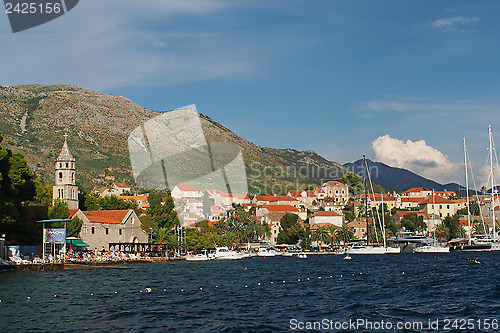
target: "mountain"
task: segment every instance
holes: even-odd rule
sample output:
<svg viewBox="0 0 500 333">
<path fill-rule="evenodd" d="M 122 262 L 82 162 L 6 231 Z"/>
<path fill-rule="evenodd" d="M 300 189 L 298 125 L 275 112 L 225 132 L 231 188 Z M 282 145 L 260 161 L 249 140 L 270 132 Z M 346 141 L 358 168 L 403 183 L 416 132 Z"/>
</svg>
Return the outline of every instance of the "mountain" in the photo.
<svg viewBox="0 0 500 333">
<path fill-rule="evenodd" d="M 53 183 L 55 161 L 63 144 L 64 133 L 68 133 L 68 145 L 77 162 L 77 179 L 87 188 L 102 184 L 106 181 L 117 181 L 134 185 L 128 149 L 128 135 L 137 127 L 146 121 L 155 117 L 158 113 L 137 105 L 126 97 L 101 94 L 71 85 L 22 85 L 12 87 L 0 86 L 0 130 L 4 138 L 2 145 L 9 149 L 24 153 L 29 164 L 36 174 L 50 184 Z M 341 164 L 329 161 L 312 151 L 300 151 L 292 149 L 277 149 L 257 146 L 204 115 L 199 114 L 205 136 L 210 141 L 237 143 L 241 147 L 249 182 L 249 191 L 253 194 L 279 192 L 284 194 L 289 189 L 304 188 L 311 185 L 315 186 L 326 180 L 336 179 L 348 172 Z"/>
<path fill-rule="evenodd" d="M 368 159 L 366 159 L 372 182 L 377 184 L 388 190 L 392 189 L 400 191 L 403 191 L 413 187 L 423 187 L 440 191 L 446 190 L 450 190 L 452 191 L 458 188 L 462 189 L 462 186 L 456 183 L 440 184 L 434 181 L 430 180 L 412 172 L 402 168 L 392 167 L 380 162 L 374 162 Z M 347 163 L 343 166 L 362 177 L 364 174 L 363 158 L 352 163 Z"/>
</svg>

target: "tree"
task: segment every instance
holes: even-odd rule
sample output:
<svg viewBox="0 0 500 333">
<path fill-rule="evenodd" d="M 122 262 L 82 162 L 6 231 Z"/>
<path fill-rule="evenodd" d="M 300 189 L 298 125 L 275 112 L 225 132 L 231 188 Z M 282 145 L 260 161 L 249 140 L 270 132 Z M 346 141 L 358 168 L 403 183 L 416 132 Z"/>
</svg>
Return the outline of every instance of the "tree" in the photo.
<svg viewBox="0 0 500 333">
<path fill-rule="evenodd" d="M 347 174 L 342 177 L 342 181 L 348 185 L 351 191 L 354 195 L 359 195 L 362 191 L 362 180 L 359 176 L 354 173 L 351 173 Z"/>
<path fill-rule="evenodd" d="M 134 209 L 138 208 L 136 203 L 129 202 L 119 198 L 117 196 L 111 195 L 113 196 L 106 197 L 102 197 L 98 199 L 97 198 L 97 203 L 103 211 L 104 210 L 123 210 Z"/>
<path fill-rule="evenodd" d="M 451 240 L 455 238 L 460 238 L 465 237 L 466 233 L 463 227 L 460 223 L 460 218 L 458 214 L 456 214 L 452 216 L 446 216 L 443 221 L 445 235 L 447 236 L 447 241 Z"/>
<path fill-rule="evenodd" d="M 475 216 L 479 216 L 480 214 L 480 208 L 478 203 L 476 202 L 478 201 L 471 201 L 469 204 L 469 211 L 468 210 L 467 207 L 461 209 L 457 211 L 457 214 L 460 215 L 468 215 L 468 213 L 470 212 L 471 215 Z"/>
<path fill-rule="evenodd" d="M 48 185 L 45 185 L 43 181 L 40 179 L 36 178 L 34 179 L 35 189 L 36 195 L 35 196 L 31 202 L 31 204 L 45 206 L 51 206 L 52 202 L 52 187 Z"/>
<path fill-rule="evenodd" d="M 26 242 L 35 243 L 40 242 L 41 236 L 41 226 L 35 222 L 30 221 L 28 217 L 28 211 L 26 207 L 28 203 L 34 200 L 36 193 L 35 176 L 28 167 L 24 156 L 20 153 L 13 153 L 0 145 L 0 233 L 6 233 L 8 239 L 18 242 Z M 0 144 L 4 140 L 0 132 Z"/>
<path fill-rule="evenodd" d="M 411 213 L 404 215 L 404 216 L 401 221 L 401 226 L 405 228 L 405 230 L 412 231 L 410 232 L 420 231 L 424 231 L 427 227 L 427 226 L 423 220 L 423 216 L 419 216 L 415 213 Z"/>
<path fill-rule="evenodd" d="M 64 219 L 68 218 L 70 213 L 69 210 L 68 206 L 66 202 L 59 199 L 56 199 L 51 207 L 48 212 L 48 215 L 50 219 Z"/>
<path fill-rule="evenodd" d="M 82 220 L 75 216 L 71 221 L 66 224 L 66 236 L 69 237 L 78 237 L 80 233 L 83 222 Z"/>
<path fill-rule="evenodd" d="M 317 241 L 318 241 L 320 246 L 321 246 L 321 244 L 325 242 L 326 239 L 327 241 L 330 235 L 329 231 L 324 227 L 320 226 L 312 232 L 312 240 Z"/>
<path fill-rule="evenodd" d="M 346 221 L 351 222 L 355 219 L 354 202 L 352 202 L 352 205 L 350 204 L 345 205 L 342 211 Z"/>
<path fill-rule="evenodd" d="M 304 240 L 310 236 L 310 232 L 307 232 L 299 220 L 299 216 L 291 213 L 287 213 L 282 216 L 280 223 L 282 230 L 279 232 L 277 241 L 278 243 L 291 244 L 296 244 L 300 240 Z"/>
<path fill-rule="evenodd" d="M 354 233 L 352 229 L 346 225 L 343 225 L 342 228 L 338 229 L 336 232 L 336 234 L 339 240 L 340 241 L 344 244 L 354 239 Z"/>
</svg>

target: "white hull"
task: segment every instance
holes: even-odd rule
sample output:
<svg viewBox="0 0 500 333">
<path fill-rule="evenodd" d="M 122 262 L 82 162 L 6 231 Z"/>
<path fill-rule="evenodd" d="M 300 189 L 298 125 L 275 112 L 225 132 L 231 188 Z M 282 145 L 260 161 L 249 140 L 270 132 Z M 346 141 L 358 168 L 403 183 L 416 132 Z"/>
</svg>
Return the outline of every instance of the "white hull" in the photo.
<svg viewBox="0 0 500 333">
<path fill-rule="evenodd" d="M 386 253 L 389 254 L 397 254 L 401 253 L 401 248 L 399 247 L 387 247 L 386 249 Z"/>
<path fill-rule="evenodd" d="M 345 253 L 348 254 L 383 254 L 387 253 L 386 248 L 382 247 L 368 246 L 355 246 L 357 247 L 352 247 L 347 249 Z"/>
<path fill-rule="evenodd" d="M 257 254 L 257 256 L 262 257 L 272 257 L 276 256 L 276 252 L 273 250 L 260 250 Z"/>
<path fill-rule="evenodd" d="M 186 255 L 185 257 L 187 261 L 207 261 L 212 259 L 205 255 Z"/>
<path fill-rule="evenodd" d="M 213 259 L 222 260 L 234 260 L 241 259 L 245 257 L 245 255 L 234 251 L 230 251 L 227 247 L 216 247 L 216 252 L 212 255 Z"/>
<path fill-rule="evenodd" d="M 430 245 L 426 245 L 428 246 L 423 246 L 415 248 L 414 249 L 414 253 L 446 253 L 450 252 L 450 251 L 449 247 L 438 246 Z"/>
</svg>

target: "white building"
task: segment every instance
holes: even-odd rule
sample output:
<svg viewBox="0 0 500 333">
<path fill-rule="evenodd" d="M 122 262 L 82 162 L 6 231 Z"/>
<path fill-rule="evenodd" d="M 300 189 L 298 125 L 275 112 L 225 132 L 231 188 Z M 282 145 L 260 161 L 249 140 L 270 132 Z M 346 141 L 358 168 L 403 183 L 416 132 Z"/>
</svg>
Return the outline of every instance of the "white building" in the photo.
<svg viewBox="0 0 500 333">
<path fill-rule="evenodd" d="M 311 226 L 311 227 L 317 224 L 330 224 L 334 225 L 338 227 L 342 227 L 344 220 L 344 216 L 334 211 L 319 211 L 312 214 L 309 218 L 309 222 Z"/>
</svg>

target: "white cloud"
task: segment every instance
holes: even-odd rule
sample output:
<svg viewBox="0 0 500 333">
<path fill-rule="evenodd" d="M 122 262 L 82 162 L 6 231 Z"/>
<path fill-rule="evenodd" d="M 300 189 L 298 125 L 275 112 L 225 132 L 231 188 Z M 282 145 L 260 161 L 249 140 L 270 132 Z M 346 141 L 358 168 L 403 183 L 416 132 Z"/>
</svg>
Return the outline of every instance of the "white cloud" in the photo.
<svg viewBox="0 0 500 333">
<path fill-rule="evenodd" d="M 460 164 L 450 162 L 447 156 L 440 151 L 430 146 L 423 140 L 413 142 L 410 140 L 404 141 L 392 138 L 388 135 L 384 135 L 371 142 L 375 160 L 379 161 L 391 166 L 407 169 L 422 176 L 436 181 L 441 183 L 456 182 L 461 180 L 460 175 L 461 169 Z"/>
<path fill-rule="evenodd" d="M 451 17 L 439 19 L 432 22 L 430 24 L 432 27 L 440 29 L 445 32 L 468 32 L 463 26 L 468 25 L 479 22 L 481 18 L 474 16 L 476 17 L 464 17 L 458 16 L 456 17 Z"/>
</svg>

